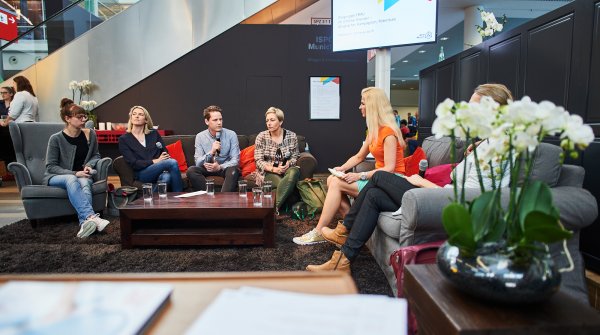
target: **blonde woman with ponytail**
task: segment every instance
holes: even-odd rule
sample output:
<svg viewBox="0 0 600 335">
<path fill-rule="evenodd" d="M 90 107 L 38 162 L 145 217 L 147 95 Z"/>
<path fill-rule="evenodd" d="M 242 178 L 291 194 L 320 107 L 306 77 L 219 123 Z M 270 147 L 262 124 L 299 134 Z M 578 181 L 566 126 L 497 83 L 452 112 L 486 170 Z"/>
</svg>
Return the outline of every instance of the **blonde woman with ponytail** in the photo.
<svg viewBox="0 0 600 335">
<path fill-rule="evenodd" d="M 404 174 L 405 170 L 403 153 L 406 145 L 402 137 L 401 132 L 396 122 L 390 102 L 383 90 L 375 87 L 369 87 L 362 90 L 359 109 L 366 122 L 368 130 L 366 138 L 359 151 L 340 166 L 333 168 L 341 173 L 340 177 L 330 176 L 327 180 L 328 190 L 323 209 L 316 227 L 309 232 L 292 240 L 297 244 L 307 245 L 326 242 L 321 233 L 321 229 L 329 224 L 338 212 L 344 217 L 350 207 L 348 196 L 356 197 L 361 190 L 376 171 L 386 171 L 391 173 Z M 367 172 L 358 173 L 346 172 L 365 160 L 370 152 L 375 159 L 375 169 Z"/>
</svg>

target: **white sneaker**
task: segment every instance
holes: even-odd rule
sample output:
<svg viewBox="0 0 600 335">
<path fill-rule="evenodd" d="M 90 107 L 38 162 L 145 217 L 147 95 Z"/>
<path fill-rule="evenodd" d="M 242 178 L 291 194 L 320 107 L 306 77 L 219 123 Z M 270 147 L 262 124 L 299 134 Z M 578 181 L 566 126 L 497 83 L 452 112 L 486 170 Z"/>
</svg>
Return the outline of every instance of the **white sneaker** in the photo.
<svg viewBox="0 0 600 335">
<path fill-rule="evenodd" d="M 89 218 L 79 227 L 81 227 L 78 233 L 77 232 L 77 237 L 81 238 L 85 238 L 89 236 L 96 231 L 97 227 L 96 228 L 96 223 L 93 218 Z"/>
<path fill-rule="evenodd" d="M 299 237 L 295 237 L 293 238 L 293 242 L 300 245 L 309 245 L 327 242 L 323 237 L 317 230 L 315 227 L 314 229 L 313 229 L 307 233 Z"/>
<path fill-rule="evenodd" d="M 96 230 L 100 232 L 104 230 L 107 225 L 110 224 L 110 221 L 103 219 L 99 216 L 98 215 L 94 217 L 93 218 L 93 219 L 96 223 Z"/>
</svg>

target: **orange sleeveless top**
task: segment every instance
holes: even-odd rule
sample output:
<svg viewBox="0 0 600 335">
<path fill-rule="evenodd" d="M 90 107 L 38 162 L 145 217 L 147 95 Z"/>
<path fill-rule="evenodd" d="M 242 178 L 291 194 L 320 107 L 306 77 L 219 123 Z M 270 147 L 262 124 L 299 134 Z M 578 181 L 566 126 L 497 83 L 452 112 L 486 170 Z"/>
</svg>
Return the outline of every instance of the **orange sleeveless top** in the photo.
<svg viewBox="0 0 600 335">
<path fill-rule="evenodd" d="M 384 156 L 384 140 L 389 136 L 393 136 L 396 141 L 396 163 L 394 172 L 397 173 L 405 174 L 405 167 L 403 153 L 404 155 L 404 148 L 398 143 L 398 139 L 392 128 L 385 126 L 379 128 L 377 142 L 369 144 L 369 149 L 370 153 L 374 156 L 376 162 L 375 167 L 377 169 L 382 167 L 385 165 Z"/>
</svg>

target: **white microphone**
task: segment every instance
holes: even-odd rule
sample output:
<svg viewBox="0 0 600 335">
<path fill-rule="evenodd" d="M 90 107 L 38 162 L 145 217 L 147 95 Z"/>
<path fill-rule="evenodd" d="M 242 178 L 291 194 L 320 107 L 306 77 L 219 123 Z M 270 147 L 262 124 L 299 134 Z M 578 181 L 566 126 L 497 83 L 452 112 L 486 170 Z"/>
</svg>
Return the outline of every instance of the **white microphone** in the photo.
<svg viewBox="0 0 600 335">
<path fill-rule="evenodd" d="M 428 167 L 428 161 L 425 159 L 421 159 L 419 163 L 419 175 L 424 178 L 426 170 Z"/>
<path fill-rule="evenodd" d="M 163 151 L 163 147 L 161 143 L 160 142 L 156 142 L 156 146 L 159 150 Z"/>
</svg>

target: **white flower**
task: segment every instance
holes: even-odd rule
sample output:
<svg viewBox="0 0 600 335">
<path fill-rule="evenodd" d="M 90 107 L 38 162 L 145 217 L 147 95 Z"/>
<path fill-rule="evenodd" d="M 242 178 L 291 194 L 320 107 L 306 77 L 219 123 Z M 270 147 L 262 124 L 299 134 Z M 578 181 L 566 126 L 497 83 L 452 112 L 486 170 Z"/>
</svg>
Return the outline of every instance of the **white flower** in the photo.
<svg viewBox="0 0 600 335">
<path fill-rule="evenodd" d="M 585 148 L 594 140 L 594 135 L 593 131 L 590 126 L 583 124 L 582 118 L 578 115 L 570 115 L 563 133 L 560 138 L 567 138 L 580 149 Z"/>
<path fill-rule="evenodd" d="M 71 81 L 70 83 L 69 81 L 68 88 L 71 90 L 75 90 L 79 88 L 78 86 L 78 82 L 76 81 Z"/>
<path fill-rule="evenodd" d="M 97 104 L 97 102 L 93 100 L 89 100 L 91 101 L 81 101 L 81 106 L 87 111 L 92 110 Z"/>
</svg>

